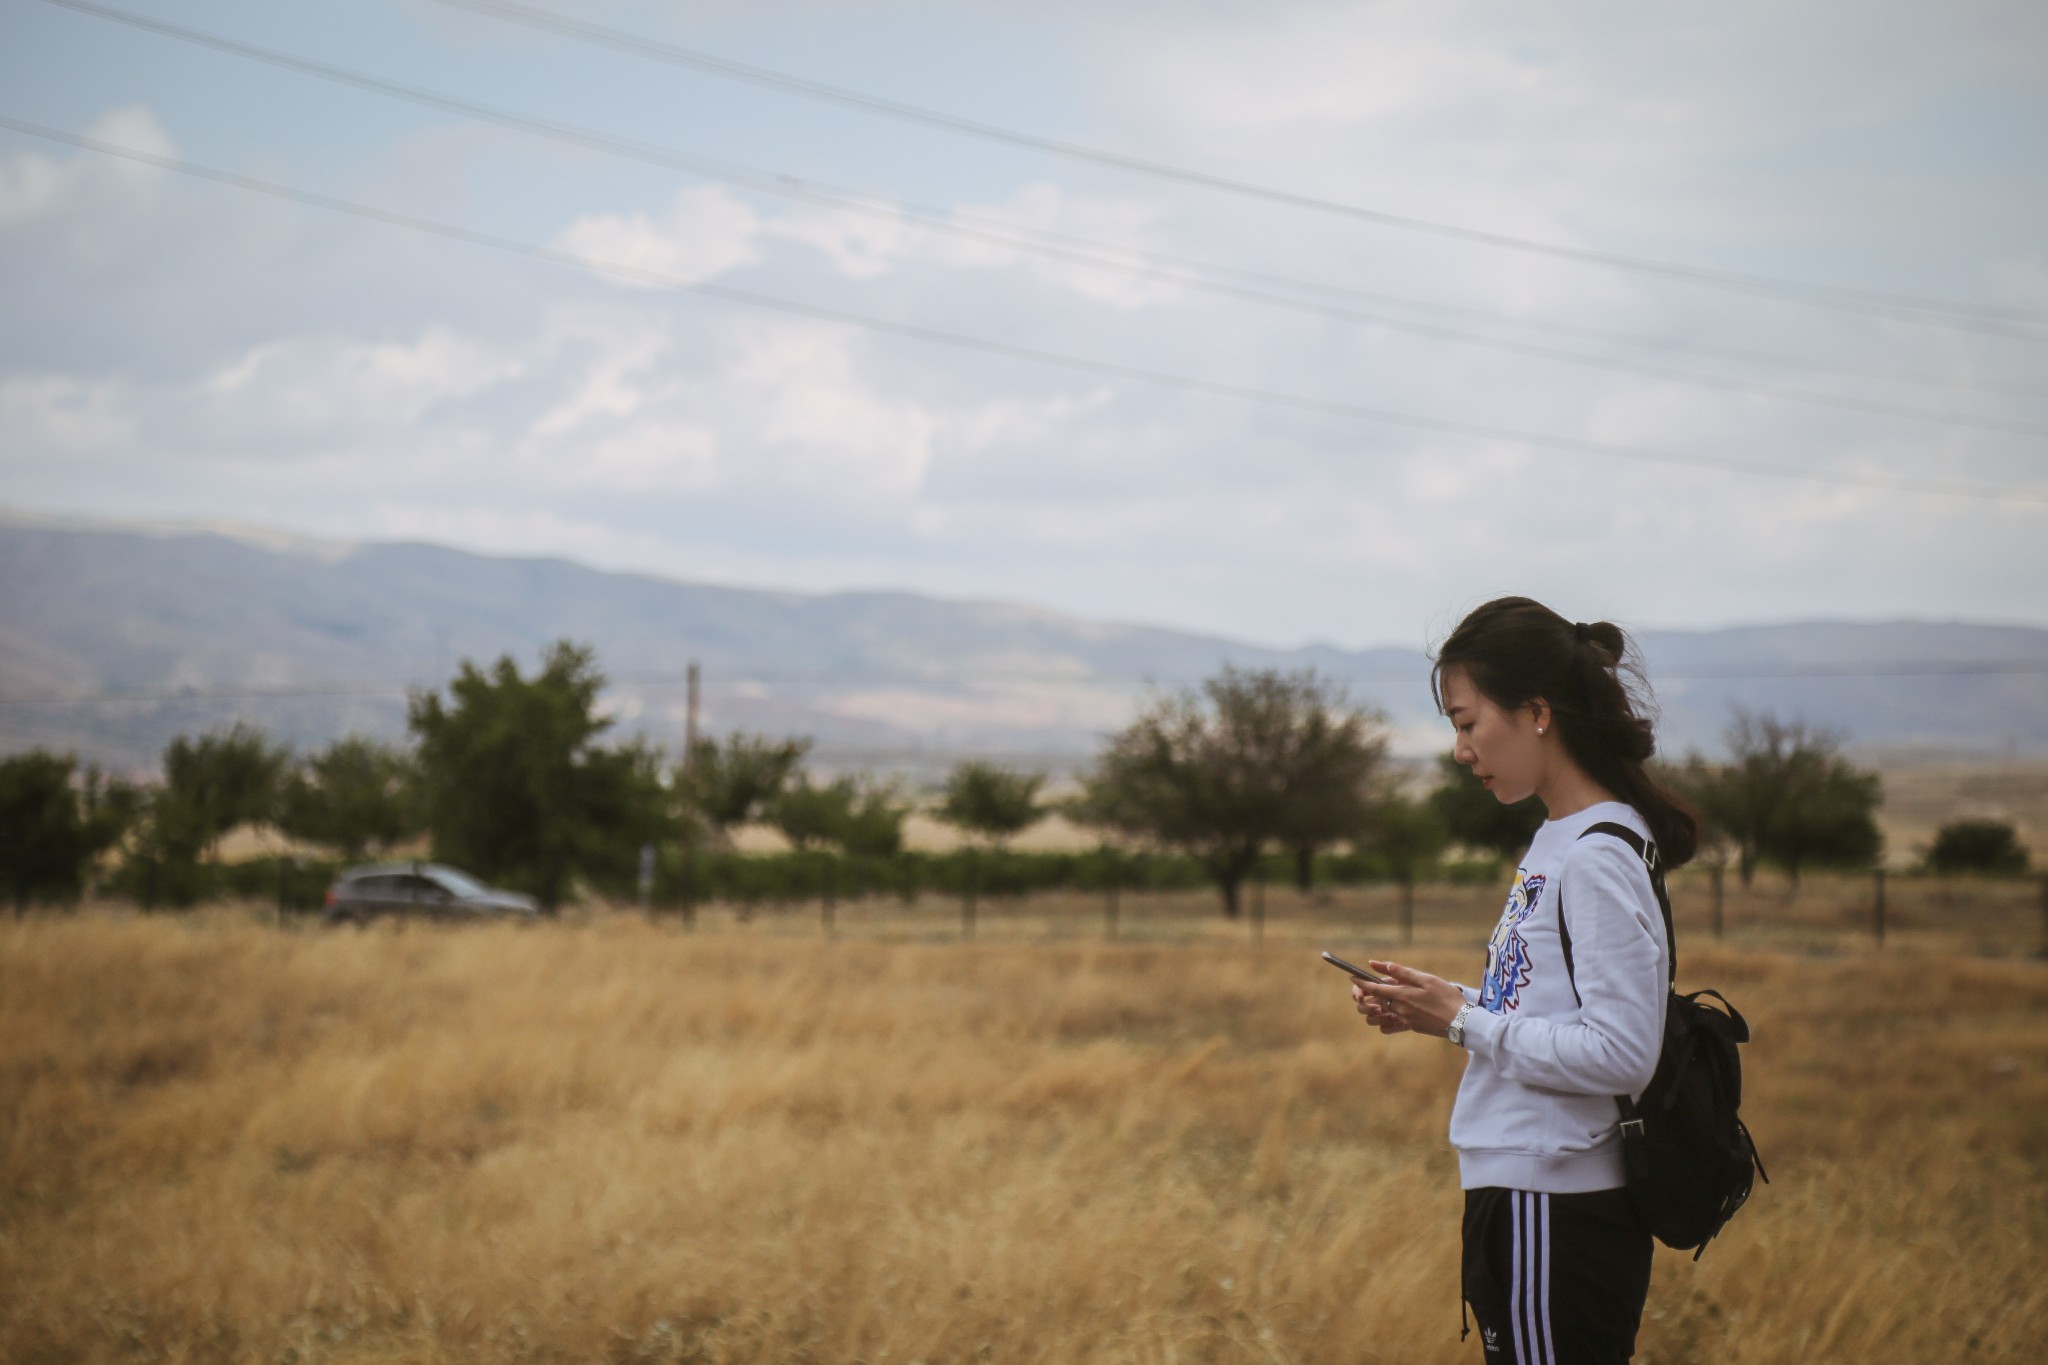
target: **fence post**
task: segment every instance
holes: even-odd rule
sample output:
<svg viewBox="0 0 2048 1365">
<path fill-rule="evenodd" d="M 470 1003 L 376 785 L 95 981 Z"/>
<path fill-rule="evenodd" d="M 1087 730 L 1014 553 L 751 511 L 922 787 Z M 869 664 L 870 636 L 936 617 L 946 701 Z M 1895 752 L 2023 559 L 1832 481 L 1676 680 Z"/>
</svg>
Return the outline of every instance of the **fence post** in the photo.
<svg viewBox="0 0 2048 1365">
<path fill-rule="evenodd" d="M 652 843 L 643 843 L 639 853 L 637 883 L 638 908 L 643 916 L 650 912 L 655 866 L 655 850 Z"/>
<path fill-rule="evenodd" d="M 1263 855 L 1254 858 L 1253 874 L 1252 938 L 1255 946 L 1262 946 L 1265 923 L 1265 900 L 1266 878 Z"/>
<path fill-rule="evenodd" d="M 701 677 L 699 663 L 695 659 L 688 661 L 686 673 L 686 709 L 683 764 L 686 812 L 680 881 L 680 910 L 686 931 L 694 931 L 696 919 L 694 876 L 695 848 L 698 811 L 696 805 L 696 778 L 701 690 Z"/>
<path fill-rule="evenodd" d="M 287 855 L 279 855 L 277 862 L 277 872 L 276 927 L 281 928 L 288 905 L 289 875 L 292 868 L 292 859 Z"/>
<path fill-rule="evenodd" d="M 1709 867 L 1712 899 L 1712 931 L 1714 938 L 1718 941 L 1724 938 L 1724 867 L 1717 863 Z"/>
<path fill-rule="evenodd" d="M 1876 945 L 1882 947 L 1885 939 L 1886 925 L 1886 870 L 1880 867 L 1874 871 L 1873 920 L 1873 932 Z"/>
<path fill-rule="evenodd" d="M 837 857 L 827 852 L 823 866 L 822 930 L 826 938 L 834 937 L 836 930 L 836 885 Z"/>
<path fill-rule="evenodd" d="M 2038 955 L 2044 958 L 2048 958 L 2048 875 L 2044 875 L 2041 880 L 2041 907 L 2043 922 L 2043 945 Z"/>
<path fill-rule="evenodd" d="M 1105 913 L 1105 939 L 1113 940 L 1117 937 L 1119 905 L 1120 863 L 1118 856 L 1114 850 L 1105 850 L 1106 878 L 1107 883 Z"/>
<path fill-rule="evenodd" d="M 971 845 L 966 851 L 966 874 L 964 882 L 962 908 L 962 935 L 964 941 L 972 941 L 975 936 L 976 910 L 976 896 L 978 888 L 979 865 L 975 850 Z"/>
<path fill-rule="evenodd" d="M 1415 875 L 1411 871 L 1404 874 L 1400 879 L 1401 895 L 1401 917 L 1402 939 L 1404 946 L 1412 946 L 1414 926 Z"/>
<path fill-rule="evenodd" d="M 695 861 L 694 830 L 686 830 L 681 853 L 681 863 L 679 873 L 679 906 L 685 930 L 694 930 L 696 921 L 695 889 L 694 882 Z"/>
</svg>

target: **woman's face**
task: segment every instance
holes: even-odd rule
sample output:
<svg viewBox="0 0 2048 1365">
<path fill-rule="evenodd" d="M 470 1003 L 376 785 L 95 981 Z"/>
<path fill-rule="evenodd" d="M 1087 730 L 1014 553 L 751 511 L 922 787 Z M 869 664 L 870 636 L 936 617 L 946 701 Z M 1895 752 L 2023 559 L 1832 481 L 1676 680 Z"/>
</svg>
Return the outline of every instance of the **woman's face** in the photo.
<svg viewBox="0 0 2048 1365">
<path fill-rule="evenodd" d="M 1545 760 L 1537 726 L 1547 726 L 1548 708 L 1539 702 L 1508 712 L 1480 693 L 1463 667 L 1451 666 L 1441 676 L 1445 715 L 1455 727 L 1455 761 L 1468 766 L 1502 804 L 1512 804 L 1535 793 Z"/>
</svg>

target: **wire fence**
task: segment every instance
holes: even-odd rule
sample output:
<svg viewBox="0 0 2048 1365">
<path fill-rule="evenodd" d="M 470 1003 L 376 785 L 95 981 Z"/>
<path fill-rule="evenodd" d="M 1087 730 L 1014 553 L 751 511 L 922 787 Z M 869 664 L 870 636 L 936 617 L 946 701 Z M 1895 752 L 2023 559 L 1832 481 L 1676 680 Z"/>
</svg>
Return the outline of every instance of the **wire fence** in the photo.
<svg viewBox="0 0 2048 1365">
<path fill-rule="evenodd" d="M 1302 889 L 1268 879 L 1246 885 L 1237 917 L 1226 916 L 1216 890 L 1185 883 L 1003 891 L 958 881 L 882 891 L 821 878 L 812 893 L 740 898 L 714 896 L 642 907 L 629 899 L 590 898 L 565 909 L 552 924 L 573 925 L 612 915 L 640 914 L 680 932 L 935 943 L 952 941 L 1065 942 L 1087 939 L 1149 945 L 1220 944 L 1317 946 L 1381 953 L 1412 946 L 1482 950 L 1500 912 L 1502 889 L 1498 882 L 1373 882 Z M 1731 873 L 1700 867 L 1681 869 L 1668 880 L 1680 955 L 1710 945 L 1821 956 L 1870 951 L 2048 958 L 2048 876 L 1993 878 L 1828 872 L 1793 879 L 1774 871 L 1760 872 L 1748 887 Z M 296 931 L 317 926 L 321 869 L 267 861 L 243 864 L 212 898 Z M 140 895 L 88 901 L 88 912 L 136 913 L 144 907 Z M 401 920 L 392 929 L 428 928 L 422 920 Z"/>
</svg>

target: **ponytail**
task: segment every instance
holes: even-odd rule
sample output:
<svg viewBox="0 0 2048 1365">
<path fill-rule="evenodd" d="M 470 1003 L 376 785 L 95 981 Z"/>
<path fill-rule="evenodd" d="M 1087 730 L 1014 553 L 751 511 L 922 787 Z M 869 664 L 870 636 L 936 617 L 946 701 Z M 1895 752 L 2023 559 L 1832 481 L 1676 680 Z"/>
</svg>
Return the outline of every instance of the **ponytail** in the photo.
<svg viewBox="0 0 2048 1365">
<path fill-rule="evenodd" d="M 1643 816 L 1665 867 L 1679 866 L 1693 858 L 1699 839 L 1696 813 L 1654 779 L 1645 765 L 1655 752 L 1647 682 L 1624 631 L 1610 622 L 1572 623 L 1530 598 L 1511 597 L 1493 600 L 1470 612 L 1438 649 L 1432 669 L 1432 690 L 1441 710 L 1443 677 L 1448 668 L 1463 668 L 1479 692 L 1505 710 L 1515 710 L 1541 699 L 1552 711 L 1554 729 L 1569 755 L 1587 775 Z"/>
</svg>

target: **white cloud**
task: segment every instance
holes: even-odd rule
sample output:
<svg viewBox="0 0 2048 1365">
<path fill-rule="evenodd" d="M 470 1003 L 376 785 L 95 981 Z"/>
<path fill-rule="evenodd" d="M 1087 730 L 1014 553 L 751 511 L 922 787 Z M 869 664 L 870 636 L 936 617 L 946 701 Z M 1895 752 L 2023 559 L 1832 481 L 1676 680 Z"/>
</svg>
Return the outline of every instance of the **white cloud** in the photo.
<svg viewBox="0 0 2048 1365">
<path fill-rule="evenodd" d="M 431 326 L 410 341 L 353 342 L 329 337 L 294 337 L 260 344 L 199 381 L 196 394 L 225 425 L 318 431 L 403 427 L 418 423 L 437 406 L 469 398 L 520 375 L 523 363 L 503 351 L 443 326 Z"/>
<path fill-rule="evenodd" d="M 70 155 L 23 149 L 0 161 L 0 228 L 48 215 L 90 197 L 130 203 L 101 203 L 102 211 L 134 211 L 143 206 L 169 173 L 143 163 L 90 155 Z M 139 105 L 108 109 L 89 124 L 83 134 L 95 140 L 162 157 L 175 157 L 179 151 L 152 110 Z"/>
<path fill-rule="evenodd" d="M 587 215 L 576 218 L 554 239 L 556 249 L 604 263 L 644 271 L 690 283 L 708 281 L 760 260 L 762 220 L 751 208 L 718 185 L 702 185 L 677 191 L 656 215 L 636 213 Z"/>
<path fill-rule="evenodd" d="M 917 249 L 919 232 L 906 218 L 828 209 L 796 211 L 772 219 L 766 232 L 777 239 L 802 244 L 823 255 L 838 273 L 852 280 L 871 280 L 886 275 Z M 877 207 L 889 208 L 885 201 L 877 201 Z"/>
<path fill-rule="evenodd" d="M 764 473 L 789 492 L 811 497 L 823 492 L 863 501 L 915 494 L 931 462 L 936 419 L 922 402 L 883 395 L 861 372 L 854 356 L 861 347 L 846 327 L 778 322 L 736 329 L 737 339 L 724 382 L 749 418 L 758 439 L 756 474 Z"/>
<path fill-rule="evenodd" d="M 2046 617 L 2035 584 L 2048 572 L 2039 510 L 1760 480 L 1456 437 L 1179 392 L 599 280 L 57 151 L 0 149 L 0 500 L 87 510 L 226 515 L 345 537 L 402 535 L 781 587 L 891 586 L 1016 599 L 1277 640 L 1416 641 L 1452 605 L 1513 588 L 1586 605 L 1575 613 L 1675 624 L 1836 613 Z M 1511 13 L 1452 5 L 1058 6 L 1066 68 L 1018 79 L 1053 103 L 1041 125 L 1060 135 L 1491 229 L 1622 250 L 2044 306 L 2039 152 L 1991 148 L 1918 111 L 1995 86 L 2037 110 L 2041 59 L 1898 14 L 1793 22 L 1751 7 L 1654 16 L 1555 6 Z M 275 154 L 281 179 L 338 178 L 350 193 L 610 261 L 1038 348 L 1348 403 L 1662 449 L 1957 478 L 2042 482 L 2027 441 L 1889 422 L 1461 348 L 1310 314 L 1266 309 L 907 227 L 596 165 L 430 122 L 372 136 L 334 167 L 287 156 L 325 127 L 308 111 L 227 138 L 204 118 L 128 109 L 101 121 L 108 139 L 169 148 L 168 124 L 196 159 L 241 165 Z M 958 213 L 1392 294 L 1698 342 L 2035 383 L 2033 353 L 2006 343 L 1641 282 L 1569 264 L 1449 244 L 933 138 L 747 115 L 618 62 L 586 112 L 560 88 L 503 90 L 498 102 L 717 131 L 763 164 L 891 188 Z M 2031 415 L 2027 400 L 1912 390 L 1930 404 Z M 1898 130 L 1982 154 L 1981 166 L 1899 152 Z M 1897 385 L 1797 376 L 1799 384 L 1903 401 Z"/>
</svg>

